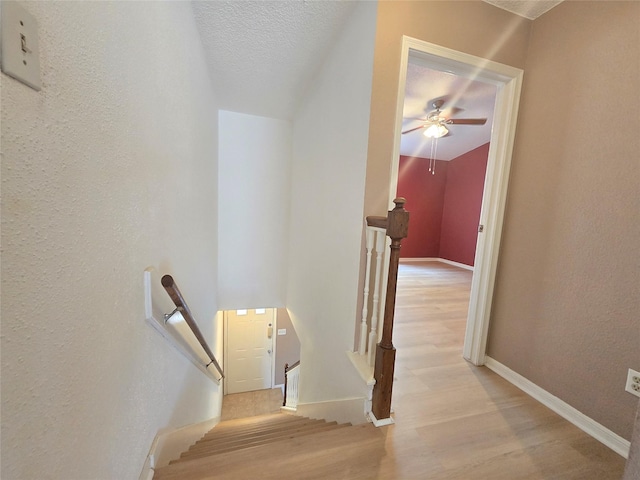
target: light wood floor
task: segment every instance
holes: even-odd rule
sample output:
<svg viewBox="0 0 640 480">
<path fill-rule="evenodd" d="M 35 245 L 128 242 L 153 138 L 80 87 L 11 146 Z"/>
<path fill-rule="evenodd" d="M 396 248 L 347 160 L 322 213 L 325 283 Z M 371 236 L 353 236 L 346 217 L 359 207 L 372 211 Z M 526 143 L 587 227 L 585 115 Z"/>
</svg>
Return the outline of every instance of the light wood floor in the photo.
<svg viewBox="0 0 640 480">
<path fill-rule="evenodd" d="M 399 270 L 399 282 L 394 331 L 394 343 L 397 353 L 393 399 L 395 425 L 388 427 L 386 445 L 387 456 L 394 457 L 395 470 L 390 478 L 469 479 L 578 479 L 587 480 L 620 479 L 624 468 L 624 459 L 486 368 L 472 366 L 461 357 L 472 272 L 437 262 L 403 263 Z"/>
<path fill-rule="evenodd" d="M 263 480 L 289 479 L 400 480 L 424 479 L 435 480 L 520 480 L 620 480 L 625 460 L 486 368 L 473 366 L 462 359 L 461 355 L 471 278 L 471 272 L 440 263 L 425 262 L 400 265 L 394 336 L 397 353 L 393 399 L 395 424 L 377 429 L 369 423 L 318 436 L 291 440 L 285 447 L 275 445 L 253 450 L 250 455 L 258 464 L 248 462 L 245 470 L 230 476 L 233 480 L 255 478 Z M 208 464 L 203 460 L 206 475 L 181 478 L 228 478 L 220 473 L 220 460 Z M 279 455 L 283 450 L 296 453 L 283 458 Z M 248 458 L 246 453 L 235 453 L 242 459 Z M 234 458 L 231 454 L 224 459 L 230 463 Z"/>
</svg>

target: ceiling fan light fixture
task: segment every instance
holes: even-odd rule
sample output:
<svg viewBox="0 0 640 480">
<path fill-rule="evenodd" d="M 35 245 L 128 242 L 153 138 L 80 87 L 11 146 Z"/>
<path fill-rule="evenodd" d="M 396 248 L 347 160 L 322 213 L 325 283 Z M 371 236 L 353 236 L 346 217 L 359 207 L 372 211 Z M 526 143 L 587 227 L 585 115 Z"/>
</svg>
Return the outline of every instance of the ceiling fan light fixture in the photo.
<svg viewBox="0 0 640 480">
<path fill-rule="evenodd" d="M 441 123 L 437 123 L 430 126 L 424 130 L 423 135 L 429 138 L 440 138 L 444 136 L 449 132 L 447 128 Z"/>
</svg>

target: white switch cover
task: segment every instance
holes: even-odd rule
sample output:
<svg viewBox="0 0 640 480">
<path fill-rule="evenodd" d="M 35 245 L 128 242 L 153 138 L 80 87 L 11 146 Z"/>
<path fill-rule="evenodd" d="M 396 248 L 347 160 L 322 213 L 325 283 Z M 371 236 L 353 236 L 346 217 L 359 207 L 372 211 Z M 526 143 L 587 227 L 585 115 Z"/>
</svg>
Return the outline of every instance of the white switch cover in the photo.
<svg viewBox="0 0 640 480">
<path fill-rule="evenodd" d="M 36 19 L 15 1 L 1 1 L 1 54 L 2 72 L 24 83 L 37 91 L 41 89 L 40 69 L 39 60 L 38 31 Z"/>
<path fill-rule="evenodd" d="M 284 335 L 286 335 L 286 329 L 278 329 L 277 333 L 279 336 Z"/>
</svg>

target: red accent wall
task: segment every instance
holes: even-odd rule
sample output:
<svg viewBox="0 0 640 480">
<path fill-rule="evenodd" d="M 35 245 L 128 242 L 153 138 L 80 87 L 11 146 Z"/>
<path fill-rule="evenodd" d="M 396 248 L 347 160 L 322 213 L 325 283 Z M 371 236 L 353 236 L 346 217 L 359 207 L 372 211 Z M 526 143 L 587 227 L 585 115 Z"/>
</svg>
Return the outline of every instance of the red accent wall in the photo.
<svg viewBox="0 0 640 480">
<path fill-rule="evenodd" d="M 469 265 L 474 265 L 477 235 L 488 156 L 488 143 L 450 161 L 436 161 L 436 175 L 428 172 L 428 160 L 423 158 L 401 156 L 399 166 L 398 195 L 407 198 L 407 209 L 410 213 L 409 236 L 402 243 L 401 258 L 412 258 L 438 257 Z"/>
<path fill-rule="evenodd" d="M 442 219 L 439 257 L 468 265 L 474 265 L 478 229 L 488 156 L 489 144 L 487 143 L 449 162 L 445 192 Z"/>
<path fill-rule="evenodd" d="M 428 170 L 429 160 L 424 158 L 400 156 L 397 195 L 407 199 L 407 208 L 410 212 L 410 223 L 408 237 L 402 242 L 401 257 L 406 258 L 439 257 L 442 216 L 444 203 L 448 163 L 444 161 L 436 161 L 436 174 L 432 175 Z"/>
</svg>

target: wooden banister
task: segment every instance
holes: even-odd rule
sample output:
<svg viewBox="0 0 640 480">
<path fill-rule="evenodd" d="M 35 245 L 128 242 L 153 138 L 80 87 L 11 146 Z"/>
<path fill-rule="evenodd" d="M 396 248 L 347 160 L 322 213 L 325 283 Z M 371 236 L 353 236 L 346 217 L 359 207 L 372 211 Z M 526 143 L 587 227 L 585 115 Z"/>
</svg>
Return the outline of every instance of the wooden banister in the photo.
<svg viewBox="0 0 640 480">
<path fill-rule="evenodd" d="M 210 360 L 209 365 L 213 364 L 222 378 L 224 378 L 224 372 L 215 358 L 194 319 L 183 297 L 171 275 L 164 275 L 161 280 L 163 286 L 176 306 L 178 311 L 182 314 L 183 318 L 206 353 Z"/>
<path fill-rule="evenodd" d="M 398 267 L 400 255 L 401 241 L 408 235 L 409 213 L 404 208 L 406 200 L 400 197 L 394 200 L 395 208 L 388 213 L 386 228 L 387 236 L 391 237 L 389 269 L 382 333 L 382 338 L 376 349 L 374 376 L 376 382 L 373 389 L 372 406 L 372 412 L 377 420 L 390 418 L 391 406 L 391 401 L 396 350 L 392 342 L 393 325 L 397 284 Z"/>
<path fill-rule="evenodd" d="M 387 224 L 388 222 L 387 217 L 381 216 L 367 216 L 366 218 L 367 226 L 379 228 L 387 230 Z"/>
</svg>

